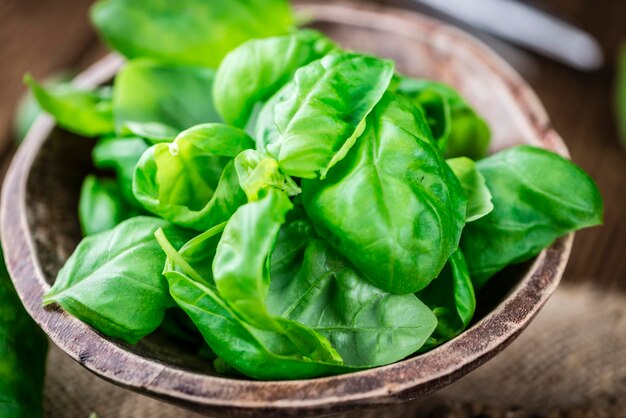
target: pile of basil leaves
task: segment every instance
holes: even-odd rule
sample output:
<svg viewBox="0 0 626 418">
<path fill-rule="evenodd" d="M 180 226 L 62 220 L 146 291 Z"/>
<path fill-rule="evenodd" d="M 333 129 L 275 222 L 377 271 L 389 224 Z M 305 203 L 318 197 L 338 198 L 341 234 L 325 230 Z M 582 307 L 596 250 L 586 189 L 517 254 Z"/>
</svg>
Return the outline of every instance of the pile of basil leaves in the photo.
<svg viewBox="0 0 626 418">
<path fill-rule="evenodd" d="M 97 139 L 92 159 L 100 174 L 86 177 L 81 192 L 79 214 L 85 237 L 65 264 L 43 302 L 58 305 L 107 336 L 135 343 L 161 326 L 182 338 L 203 339 L 217 368 L 259 379 L 299 379 L 348 372 L 391 363 L 451 340 L 469 325 L 476 307 L 475 293 L 503 267 L 530 259 L 564 233 L 602 223 L 602 201 L 593 180 L 571 162 L 551 152 L 525 145 L 485 156 L 491 134 L 487 125 L 455 90 L 437 82 L 408 78 L 396 72 L 392 61 L 345 50 L 315 30 L 297 30 L 289 5 L 283 0 L 214 1 L 200 0 L 101 0 L 92 9 L 92 19 L 107 44 L 128 58 L 111 86 L 86 91 L 69 86 L 47 89 L 26 77 L 39 103 L 66 130 Z"/>
</svg>

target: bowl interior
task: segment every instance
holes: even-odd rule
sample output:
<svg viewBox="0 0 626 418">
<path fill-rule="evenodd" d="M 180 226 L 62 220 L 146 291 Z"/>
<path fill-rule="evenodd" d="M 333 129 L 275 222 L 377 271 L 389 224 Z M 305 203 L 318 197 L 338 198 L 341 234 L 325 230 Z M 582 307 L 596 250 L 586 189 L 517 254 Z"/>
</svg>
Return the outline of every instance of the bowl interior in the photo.
<svg viewBox="0 0 626 418">
<path fill-rule="evenodd" d="M 322 31 L 347 48 L 370 53 L 395 60 L 398 71 L 405 74 L 443 81 L 458 88 L 472 105 L 489 121 L 493 133 L 492 151 L 521 143 L 540 145 L 536 133 L 528 125 L 527 119 L 512 96 L 503 78 L 494 77 L 493 72 L 481 58 L 466 51 L 462 43 L 454 42 L 454 32 L 437 31 L 431 21 L 423 21 L 424 32 L 418 32 L 396 28 L 385 29 L 385 15 L 377 28 L 361 26 L 347 15 L 340 19 L 324 15 L 324 8 L 320 6 L 316 11 L 312 26 Z M 79 192 L 84 176 L 94 172 L 90 154 L 95 141 L 73 135 L 58 128 L 54 128 L 38 153 L 27 181 L 27 217 L 42 271 L 48 283 L 52 284 L 58 271 L 79 242 L 81 237 L 77 214 Z M 169 337 L 160 330 L 133 346 L 114 341 L 117 345 L 142 356 L 186 370 L 215 375 L 210 362 L 197 355 L 197 347 Z M 478 321 L 502 301 L 528 271 L 530 262 L 504 270 L 478 296 L 478 310 L 473 322 Z"/>
</svg>

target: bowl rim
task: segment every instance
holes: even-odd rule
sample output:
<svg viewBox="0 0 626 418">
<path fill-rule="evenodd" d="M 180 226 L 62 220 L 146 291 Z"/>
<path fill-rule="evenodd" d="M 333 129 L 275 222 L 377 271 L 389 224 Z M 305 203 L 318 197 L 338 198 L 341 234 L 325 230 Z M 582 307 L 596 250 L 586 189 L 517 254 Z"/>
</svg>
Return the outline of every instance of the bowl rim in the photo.
<svg viewBox="0 0 626 418">
<path fill-rule="evenodd" d="M 206 375 L 177 368 L 127 351 L 116 342 L 104 338 L 88 326 L 59 309 L 44 309 L 40 303 L 42 295 L 49 287 L 41 270 L 26 214 L 26 186 L 30 170 L 40 149 L 55 125 L 50 116 L 42 116 L 36 121 L 16 155 L 5 178 L 0 212 L 1 236 L 7 266 L 17 291 L 28 312 L 44 330 L 55 344 L 88 370 L 111 382 L 145 394 L 196 409 L 253 411 L 266 410 L 309 413 L 345 409 L 351 406 L 375 406 L 417 398 L 439 389 L 472 370 L 505 348 L 526 326 L 556 289 L 565 268 L 573 242 L 573 233 L 561 238 L 535 258 L 528 272 L 497 307 L 459 336 L 434 350 L 390 365 L 342 375 L 303 380 L 279 381 L 253 381 Z M 431 30 L 467 47 L 502 79 L 543 146 L 567 156 L 567 148 L 552 127 L 544 109 L 533 91 L 511 67 L 479 41 L 455 28 L 410 11 L 383 6 L 369 6 L 345 4 L 306 3 L 298 5 L 298 9 L 318 20 L 364 27 L 361 22 L 376 22 L 376 29 L 406 35 L 416 31 Z M 120 56 L 110 54 L 74 79 L 77 85 L 85 87 L 96 86 L 111 78 L 124 62 Z"/>
</svg>

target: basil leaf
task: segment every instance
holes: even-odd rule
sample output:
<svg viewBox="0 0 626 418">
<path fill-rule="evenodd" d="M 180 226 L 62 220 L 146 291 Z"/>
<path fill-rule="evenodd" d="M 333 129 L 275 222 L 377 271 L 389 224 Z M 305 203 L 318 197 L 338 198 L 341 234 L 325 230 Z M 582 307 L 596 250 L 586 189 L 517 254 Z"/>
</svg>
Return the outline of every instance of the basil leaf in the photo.
<svg viewBox="0 0 626 418">
<path fill-rule="evenodd" d="M 546 150 L 529 146 L 518 146 L 500 152 L 476 163 L 493 197 L 494 210 L 488 215 L 466 226 L 461 243 L 475 287 L 479 290 L 490 277 L 508 265 L 525 261 L 533 257 L 559 237 L 575 230 L 601 224 L 603 216 L 603 206 L 600 194 L 594 182 L 586 173 L 571 162 L 556 154 Z"/>
<path fill-rule="evenodd" d="M 345 364 L 353 366 L 370 367 L 391 363 L 402 359 L 418 350 L 432 333 L 437 323 L 435 316 L 415 295 L 391 295 L 372 285 L 358 274 L 343 257 L 336 253 L 324 242 L 316 239 L 311 241 L 300 257 L 295 260 L 299 266 L 294 274 L 289 271 L 281 275 L 274 266 L 274 254 L 272 258 L 272 281 L 266 303 L 273 313 L 303 324 L 325 336 L 342 357 Z M 300 240 L 287 239 L 278 242 L 277 247 L 298 248 Z"/>
<path fill-rule="evenodd" d="M 59 272 L 54 285 L 44 296 L 43 305 L 56 303 L 72 315 L 108 336 L 121 339 L 130 343 L 136 342 L 156 329 L 162 321 L 166 308 L 173 306 L 173 301 L 169 295 L 167 282 L 161 273 L 166 259 L 153 233 L 158 229 L 163 228 L 174 245 L 179 247 L 191 238 L 190 232 L 175 227 L 163 220 L 149 217 L 135 217 L 123 222 L 111 230 L 84 238 Z"/>
<path fill-rule="evenodd" d="M 25 83 L 29 86 L 39 104 L 43 109 L 54 117 L 59 126 L 82 136 L 91 137 L 108 134 L 114 131 L 111 97 L 111 90 L 107 86 L 94 90 L 81 89 L 70 84 L 58 85 L 47 89 L 36 82 L 28 73 L 24 78 Z"/>
<path fill-rule="evenodd" d="M 205 285 L 215 290 L 215 282 L 213 278 L 213 269 L 212 267 L 220 238 L 227 222 L 224 222 L 213 227 L 193 238 L 185 244 L 176 252 L 169 242 L 165 240 L 161 233 L 157 232 L 157 239 L 159 239 L 162 248 L 168 256 L 168 262 L 166 270 L 171 271 L 176 271 L 184 275 L 189 276 L 192 280 Z"/>
<path fill-rule="evenodd" d="M 128 206 L 121 195 L 117 183 L 111 179 L 100 179 L 93 175 L 89 175 L 85 179 L 81 188 L 79 204 L 79 218 L 83 235 L 86 236 L 109 230 L 113 228 L 124 220 L 135 215 Z"/>
<path fill-rule="evenodd" d="M 45 335 L 25 310 L 17 294 L 14 289 L 4 263 L 4 258 L 0 248 L 0 416 L 8 418 L 43 418 L 43 392 L 48 341 Z"/>
<path fill-rule="evenodd" d="M 427 351 L 450 340 L 458 335 L 467 328 L 475 312 L 476 302 L 474 290 L 465 259 L 461 251 L 457 250 L 453 253 L 439 276 L 435 279 L 423 290 L 417 293 L 417 297 L 429 307 L 437 318 L 437 325 L 434 332 L 420 351 Z"/>
<path fill-rule="evenodd" d="M 397 92 L 408 97 L 418 105 L 424 109 L 430 128 L 442 151 L 447 158 L 466 156 L 475 160 L 485 156 L 490 142 L 491 133 L 487 124 L 471 107 L 456 90 L 442 83 L 426 80 L 415 79 L 400 76 L 395 87 Z"/>
<path fill-rule="evenodd" d="M 288 175 L 306 178 L 325 177 L 329 169 L 344 157 L 363 131 L 366 117 L 382 97 L 390 82 L 395 67 L 391 61 L 350 53 L 337 53 L 328 55 L 297 70 L 293 80 L 287 84 L 269 101 L 261 112 L 257 129 L 257 137 L 262 149 L 266 149 L 278 162 L 282 172 Z"/>
<path fill-rule="evenodd" d="M 242 152 L 235 158 L 235 166 L 241 187 L 244 191 L 249 201 L 254 201 L 259 199 L 262 193 L 268 186 L 282 191 L 291 196 L 299 195 L 302 191 L 291 177 L 285 175 L 280 172 L 277 161 L 271 157 L 266 156 L 255 150 L 250 149 Z"/>
<path fill-rule="evenodd" d="M 265 248 L 253 254 L 258 261 L 233 268 L 231 278 L 239 283 L 245 280 L 246 274 L 241 274 L 242 270 L 255 269 L 257 282 L 262 288 L 254 303 L 250 292 L 237 296 L 239 300 L 250 300 L 254 321 L 262 321 L 259 325 L 263 330 L 268 328 L 266 320 L 277 321 L 277 316 L 296 321 L 325 336 L 344 359 L 347 365 L 365 367 L 387 364 L 405 357 L 418 349 L 435 328 L 436 320 L 431 311 L 413 295 L 396 296 L 384 292 L 360 278 L 340 255 L 334 255 L 328 246 L 319 240 L 315 240 L 312 228 L 301 209 L 297 209 L 287 215 L 290 219 L 281 228 L 279 238 L 271 257 L 271 283 L 267 296 L 261 279 L 266 268 Z M 213 261 L 221 225 L 191 240 L 181 248 L 179 262 L 170 264 L 170 270 L 186 275 L 196 282 L 214 289 L 213 275 L 207 268 Z M 262 238 L 266 247 L 270 246 L 275 231 L 271 233 L 257 232 L 256 246 L 248 251 L 242 249 L 241 244 L 228 255 L 237 255 L 237 259 L 250 260 L 245 256 L 262 245 L 257 242 Z M 247 224 L 260 228 L 258 220 L 265 225 L 278 223 L 260 213 L 251 220 L 250 211 L 244 212 L 245 205 L 238 213 L 248 219 Z M 262 199 L 264 213 L 277 209 L 277 204 L 270 203 L 281 194 L 275 190 L 273 199 Z M 228 223 L 235 222 L 241 224 L 241 218 L 234 218 Z M 267 310 L 259 313 L 258 309 L 266 306 Z M 214 265 L 223 264 L 218 257 Z"/>
<path fill-rule="evenodd" d="M 471 222 L 487 215 L 493 210 L 493 204 L 491 200 L 491 194 L 485 183 L 485 180 L 481 173 L 477 170 L 476 165 L 473 161 L 465 157 L 460 157 L 452 159 L 445 160 L 459 180 L 468 200 L 466 216 L 466 222 Z"/>
<path fill-rule="evenodd" d="M 314 361 L 306 356 L 290 351 L 293 344 L 285 339 L 283 335 L 270 330 L 260 330 L 242 321 L 220 297 L 215 290 L 202 283 L 193 280 L 177 271 L 166 270 L 165 275 L 168 279 L 171 294 L 175 301 L 189 316 L 214 352 L 228 364 L 246 375 L 256 379 L 303 379 L 360 370 L 332 362 Z M 297 324 L 278 317 L 279 324 L 286 329 Z M 311 351 L 317 351 L 318 340 L 312 339 L 302 343 L 309 343 Z"/>
<path fill-rule="evenodd" d="M 248 39 L 272 36 L 286 33 L 293 27 L 293 17 L 287 0 L 252 0 L 223 2 L 203 0 L 181 0 L 180 2 L 168 0 L 99 0 L 91 10 L 92 21 L 108 45 L 128 58 L 151 57 L 164 62 L 212 67 L 216 67 L 227 53 Z"/>
<path fill-rule="evenodd" d="M 143 139 L 135 137 L 123 138 L 109 137 L 111 138 L 103 138 L 98 141 L 92 152 L 92 157 L 94 166 L 100 169 L 111 170 L 115 172 L 120 193 L 129 204 L 134 208 L 142 208 L 135 198 L 132 187 L 134 170 L 137 163 L 143 154 L 149 147 Z"/>
<path fill-rule="evenodd" d="M 213 274 L 217 289 L 225 301 L 245 320 L 256 327 L 280 331 L 279 325 L 275 321 L 275 316 L 269 313 L 264 301 L 270 284 L 269 260 L 271 252 L 286 215 L 293 206 L 285 193 L 268 187 L 258 201 L 252 201 L 240 207 L 229 220 L 218 246 L 213 265 Z"/>
<path fill-rule="evenodd" d="M 188 243 L 177 253 L 158 231 L 157 237 L 168 256 L 165 273 L 170 283 L 170 292 L 180 307 L 184 309 L 198 328 L 213 351 L 228 364 L 248 375 L 257 378 L 302 378 L 328 374 L 331 369 L 336 374 L 344 369 L 340 367 L 341 359 L 327 340 L 313 331 L 293 321 L 279 317 L 265 317 L 273 324 L 270 326 L 258 317 L 255 322 L 263 327 L 259 328 L 240 318 L 206 277 L 202 277 L 196 267 L 204 265 L 208 258 L 205 254 L 214 254 L 220 250 L 211 250 L 217 243 L 215 238 L 223 226 L 216 227 Z M 303 367 L 294 367 L 301 363 Z M 214 276 L 219 277 L 217 271 Z"/>
<path fill-rule="evenodd" d="M 447 260 L 457 247 L 465 219 L 467 202 L 460 184 L 437 150 L 423 115 L 408 99 L 393 93 L 387 93 L 368 118 L 366 129 L 346 158 L 330 171 L 327 180 L 304 180 L 302 184 L 304 206 L 320 235 L 328 240 L 374 284 L 384 290 L 394 294 L 411 293 L 421 290 L 438 275 Z"/>
<path fill-rule="evenodd" d="M 312 240 L 319 238 L 315 231 L 311 222 L 303 208 L 294 201 L 294 207 L 286 216 L 286 220 L 280 230 L 278 239 L 271 256 L 271 276 L 277 278 L 270 287 L 270 292 L 274 293 L 278 292 L 282 292 L 283 285 L 290 283 L 297 274 L 302 264 L 304 252 Z"/>
<path fill-rule="evenodd" d="M 168 65 L 144 59 L 129 61 L 116 75 L 114 86 L 113 105 L 116 129 L 120 136 L 135 131 L 138 125 L 140 130 L 143 122 L 143 130 L 160 125 L 162 130 L 167 130 L 171 134 L 172 130 L 181 131 L 201 123 L 219 122 L 220 120 L 214 108 L 212 97 L 212 88 L 215 70 L 197 67 Z M 147 134 L 149 140 L 153 134 Z"/>
<path fill-rule="evenodd" d="M 16 143 L 20 144 L 25 138 L 28 132 L 35 121 L 43 112 L 42 108 L 39 104 L 32 91 L 28 90 L 22 94 L 17 104 L 13 120 L 13 135 Z M 41 84 L 49 91 L 58 91 L 64 89 L 69 89 L 68 85 L 71 84 L 71 74 L 64 72 L 60 72 L 47 77 Z"/>
<path fill-rule="evenodd" d="M 293 207 L 285 193 L 269 187 L 259 201 L 254 201 L 240 207 L 233 215 L 226 226 L 218 245 L 213 263 L 213 277 L 219 294 L 238 315 L 248 323 L 259 329 L 268 330 L 280 335 L 294 345 L 293 349 L 313 360 L 328 362 L 341 362 L 341 358 L 326 339 L 306 327 L 271 314 L 268 310 L 265 301 L 270 282 L 269 268 L 271 251 L 281 226 L 284 222 L 286 213 Z"/>
<path fill-rule="evenodd" d="M 304 30 L 285 36 L 251 40 L 238 47 L 227 55 L 219 66 L 215 79 L 214 94 L 215 105 L 224 121 L 241 128 L 245 127 L 257 103 L 266 101 L 291 79 L 298 68 L 322 57 L 336 47 L 328 38 L 315 31 L 309 30 Z"/>
<path fill-rule="evenodd" d="M 203 231 L 228 219 L 237 208 L 246 201 L 245 195 L 239 186 L 237 175 L 232 160 L 241 151 L 254 146 L 254 142 L 245 132 L 230 126 L 219 124 L 202 124 L 181 132 L 172 143 L 162 143 L 154 145 L 145 152 L 138 163 L 134 172 L 133 191 L 136 199 L 149 211 L 179 225 Z"/>
<path fill-rule="evenodd" d="M 142 138 L 151 144 L 166 142 L 166 143 L 173 142 L 179 132 L 179 130 L 165 124 L 158 122 L 129 122 L 131 121 L 123 123 L 122 134 L 125 136 L 134 136 Z"/>
</svg>

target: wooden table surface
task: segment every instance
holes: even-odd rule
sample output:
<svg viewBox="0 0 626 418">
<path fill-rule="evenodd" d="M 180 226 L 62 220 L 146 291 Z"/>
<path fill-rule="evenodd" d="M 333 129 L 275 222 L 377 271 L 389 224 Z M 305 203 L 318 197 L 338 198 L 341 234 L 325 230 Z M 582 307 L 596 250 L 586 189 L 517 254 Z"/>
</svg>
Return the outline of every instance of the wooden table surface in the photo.
<svg viewBox="0 0 626 418">
<path fill-rule="evenodd" d="M 564 281 L 589 281 L 610 289 L 626 291 L 626 172 L 626 151 L 621 147 L 613 118 L 612 97 L 616 53 L 621 42 L 626 40 L 626 2 L 622 0 L 607 0 L 600 2 L 589 0 L 548 0 L 534 3 L 587 30 L 599 39 L 607 56 L 607 65 L 597 72 L 584 74 L 545 59 L 533 56 L 538 68 L 533 74 L 524 74 L 543 102 L 557 130 L 570 148 L 573 160 L 583 167 L 597 182 L 604 198 L 606 207 L 605 226 L 578 233 Z M 24 73 L 29 71 L 38 79 L 62 70 L 83 68 L 105 52 L 91 28 L 88 19 L 88 10 L 91 0 L 0 0 L 0 150 L 10 152 L 12 145 L 11 122 L 16 101 L 25 89 L 21 81 Z M 380 0 L 392 4 L 407 4 L 408 0 Z"/>
</svg>

